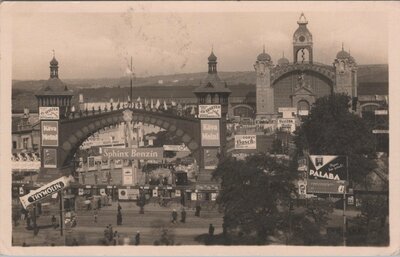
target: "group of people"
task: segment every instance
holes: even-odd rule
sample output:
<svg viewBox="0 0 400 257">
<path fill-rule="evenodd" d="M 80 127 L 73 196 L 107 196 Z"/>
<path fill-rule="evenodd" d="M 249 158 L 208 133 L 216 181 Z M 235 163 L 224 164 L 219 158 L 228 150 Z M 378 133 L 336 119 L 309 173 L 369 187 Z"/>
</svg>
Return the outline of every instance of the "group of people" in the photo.
<svg viewBox="0 0 400 257">
<path fill-rule="evenodd" d="M 177 211 L 175 210 L 177 209 L 173 209 L 172 214 L 172 220 L 171 222 L 175 224 L 176 222 L 177 224 L 178 215 Z M 184 208 L 182 206 L 181 213 L 181 218 L 180 222 L 185 223 L 186 221 L 186 212 Z"/>
<path fill-rule="evenodd" d="M 113 228 L 111 224 L 110 224 L 105 228 L 104 233 L 104 243 L 107 245 L 118 245 L 120 236 L 118 232 L 119 231 L 113 231 Z M 140 231 L 137 231 L 137 232 L 134 238 L 134 244 L 136 245 L 140 245 Z"/>
</svg>

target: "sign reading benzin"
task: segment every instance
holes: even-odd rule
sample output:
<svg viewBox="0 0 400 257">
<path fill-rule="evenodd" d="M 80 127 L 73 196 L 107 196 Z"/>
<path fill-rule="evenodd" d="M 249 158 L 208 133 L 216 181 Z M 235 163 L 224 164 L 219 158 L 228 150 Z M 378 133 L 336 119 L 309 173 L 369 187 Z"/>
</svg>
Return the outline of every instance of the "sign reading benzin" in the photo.
<svg viewBox="0 0 400 257">
<path fill-rule="evenodd" d="M 235 135 L 235 149 L 256 149 L 256 144 L 257 140 L 256 139 L 256 135 Z"/>
<path fill-rule="evenodd" d="M 28 194 L 21 197 L 20 198 L 21 203 L 25 209 L 30 205 L 43 199 L 68 187 L 71 181 L 73 181 L 73 177 L 68 177 L 64 176 L 47 184 L 43 186 L 38 189 L 32 191 Z"/>
<path fill-rule="evenodd" d="M 164 150 L 162 147 L 146 148 L 109 148 L 105 147 L 107 148 L 102 148 L 102 157 L 104 157 L 114 159 L 128 159 L 149 160 L 162 159 L 163 157 Z"/>
<path fill-rule="evenodd" d="M 39 107 L 39 119 L 42 120 L 59 120 L 59 107 Z"/>
<path fill-rule="evenodd" d="M 221 105 L 199 105 L 199 118 L 221 118 Z"/>
</svg>

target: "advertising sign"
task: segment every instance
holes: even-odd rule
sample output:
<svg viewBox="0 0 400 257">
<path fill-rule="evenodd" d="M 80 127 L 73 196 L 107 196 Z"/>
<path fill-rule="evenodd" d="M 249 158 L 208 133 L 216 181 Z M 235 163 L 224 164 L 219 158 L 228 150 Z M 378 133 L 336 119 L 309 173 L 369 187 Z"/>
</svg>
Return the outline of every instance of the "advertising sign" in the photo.
<svg viewBox="0 0 400 257">
<path fill-rule="evenodd" d="M 133 172 L 132 167 L 123 167 L 122 170 L 122 184 L 125 185 L 132 185 L 133 183 Z"/>
<path fill-rule="evenodd" d="M 256 135 L 235 135 L 235 149 L 256 149 L 256 142 L 257 140 Z"/>
<path fill-rule="evenodd" d="M 199 105 L 199 118 L 221 118 L 221 105 Z"/>
<path fill-rule="evenodd" d="M 282 117 L 285 119 L 289 118 L 293 118 L 293 113 L 296 113 L 297 112 L 297 108 L 289 107 L 280 107 L 282 108 L 278 108 L 278 112 L 281 113 L 282 113 Z"/>
<path fill-rule="evenodd" d="M 181 191 L 179 190 L 175 190 L 175 197 L 181 197 Z"/>
<path fill-rule="evenodd" d="M 217 197 L 217 193 L 211 193 L 211 201 L 216 201 Z"/>
<path fill-rule="evenodd" d="M 181 145 L 163 145 L 164 151 L 169 151 L 182 152 L 186 152 L 191 151 L 183 144 Z"/>
<path fill-rule="evenodd" d="M 204 168 L 212 170 L 212 169 L 216 169 L 218 164 L 218 149 L 214 149 L 216 148 L 212 149 L 204 149 Z"/>
<path fill-rule="evenodd" d="M 197 201 L 197 193 L 194 192 L 194 194 L 192 191 L 191 196 L 191 200 L 193 201 Z"/>
<path fill-rule="evenodd" d="M 202 146 L 220 146 L 220 135 L 219 120 L 201 120 L 201 142 Z"/>
<path fill-rule="evenodd" d="M 306 196 L 306 185 L 305 181 L 298 181 L 298 192 L 300 197 L 302 197 L 302 198 Z"/>
<path fill-rule="evenodd" d="M 57 147 L 58 145 L 58 121 L 41 121 L 41 130 L 42 146 L 50 146 Z"/>
<path fill-rule="evenodd" d="M 378 134 L 385 134 L 389 133 L 389 130 L 375 129 L 371 131 L 373 132 L 371 133 Z"/>
<path fill-rule="evenodd" d="M 324 155 L 310 155 L 309 167 L 308 178 L 310 179 L 317 178 L 315 179 L 336 180 L 348 180 L 347 167 L 347 160 L 346 156 Z"/>
<path fill-rule="evenodd" d="M 386 110 L 375 110 L 375 115 L 388 115 L 388 111 Z"/>
<path fill-rule="evenodd" d="M 128 200 L 128 196 L 127 189 L 118 189 L 118 199 L 121 200 Z"/>
<path fill-rule="evenodd" d="M 280 129 L 284 129 L 291 132 L 294 132 L 296 128 L 295 119 L 291 118 L 279 118 L 277 121 L 277 128 Z"/>
<path fill-rule="evenodd" d="M 154 148 L 102 148 L 102 157 L 104 157 L 114 159 L 128 159 L 149 160 L 159 160 L 163 159 L 164 148 L 160 147 L 156 147 Z"/>
<path fill-rule="evenodd" d="M 59 120 L 59 107 L 39 107 L 39 120 Z"/>
<path fill-rule="evenodd" d="M 30 205 L 43 199 L 66 188 L 73 179 L 72 177 L 66 177 L 64 176 L 45 185 L 35 190 L 31 190 L 28 194 L 21 197 L 20 198 L 21 203 L 25 209 Z"/>
<path fill-rule="evenodd" d="M 309 110 L 299 110 L 298 113 L 298 115 L 303 116 L 308 116 L 309 114 Z"/>
<path fill-rule="evenodd" d="M 158 190 L 157 189 L 153 189 L 152 192 L 152 196 L 154 197 L 158 197 Z"/>
<path fill-rule="evenodd" d="M 334 194 L 341 194 L 345 193 L 346 181 L 340 180 L 330 180 L 312 179 L 308 179 L 307 181 L 307 185 L 306 187 L 307 193 L 316 194 L 314 193 Z"/>
<path fill-rule="evenodd" d="M 57 150 L 55 149 L 44 148 L 43 153 L 44 154 L 43 158 L 43 162 L 44 168 L 57 168 Z"/>
<path fill-rule="evenodd" d="M 40 161 L 23 161 L 19 160 L 21 161 L 12 161 L 11 165 L 12 169 L 13 170 L 17 170 L 22 171 L 27 170 L 25 171 L 39 170 L 41 165 Z"/>
<path fill-rule="evenodd" d="M 305 157 L 300 157 L 298 160 L 298 168 L 297 170 L 301 172 L 306 172 L 307 170 L 307 161 Z"/>
</svg>

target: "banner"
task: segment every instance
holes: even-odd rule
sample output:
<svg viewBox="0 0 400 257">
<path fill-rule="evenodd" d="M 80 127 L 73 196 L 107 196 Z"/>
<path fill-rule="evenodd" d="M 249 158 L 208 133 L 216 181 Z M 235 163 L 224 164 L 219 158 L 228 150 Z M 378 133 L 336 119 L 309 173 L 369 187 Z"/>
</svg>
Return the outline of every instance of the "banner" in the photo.
<svg viewBox="0 0 400 257">
<path fill-rule="evenodd" d="M 128 159 L 149 160 L 158 160 L 163 159 L 164 148 L 160 147 L 156 147 L 154 148 L 102 148 L 102 157 L 104 157 L 114 159 Z"/>
<path fill-rule="evenodd" d="M 43 152 L 44 154 L 43 158 L 43 162 L 44 168 L 57 168 L 57 151 L 56 149 L 52 149 L 44 148 Z"/>
<path fill-rule="evenodd" d="M 257 139 L 256 135 L 235 135 L 235 149 L 256 149 L 257 147 L 256 145 Z"/>
<path fill-rule="evenodd" d="M 221 105 L 199 105 L 199 113 L 198 117 L 201 118 L 221 118 Z"/>
<path fill-rule="evenodd" d="M 209 170 L 216 169 L 218 164 L 218 149 L 214 149 L 204 149 L 204 168 Z"/>
<path fill-rule="evenodd" d="M 42 200 L 47 197 L 64 189 L 69 186 L 69 183 L 74 179 L 71 177 L 66 177 L 64 176 L 45 185 L 35 190 L 31 190 L 27 195 L 20 197 L 21 204 L 22 204 L 25 209 L 30 205 L 34 203 Z"/>
<path fill-rule="evenodd" d="M 39 107 L 39 120 L 59 120 L 59 107 Z"/>
<path fill-rule="evenodd" d="M 348 180 L 347 167 L 347 156 L 321 155 L 310 155 L 308 178 L 310 179 L 315 178 L 315 179 L 336 180 Z"/>
<path fill-rule="evenodd" d="M 220 146 L 220 135 L 219 120 L 201 120 L 201 142 L 202 146 Z"/>
<path fill-rule="evenodd" d="M 50 146 L 57 147 L 58 145 L 58 121 L 41 121 L 41 131 L 42 145 L 40 146 Z"/>
<path fill-rule="evenodd" d="M 133 171 L 132 167 L 123 167 L 122 170 L 122 184 L 125 185 L 132 185 L 133 183 Z"/>
</svg>

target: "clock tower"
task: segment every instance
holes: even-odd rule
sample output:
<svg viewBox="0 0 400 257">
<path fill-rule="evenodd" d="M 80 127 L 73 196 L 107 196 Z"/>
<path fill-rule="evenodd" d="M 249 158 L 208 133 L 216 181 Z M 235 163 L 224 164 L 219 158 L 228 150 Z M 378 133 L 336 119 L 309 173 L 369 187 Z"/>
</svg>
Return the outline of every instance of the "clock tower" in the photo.
<svg viewBox="0 0 400 257">
<path fill-rule="evenodd" d="M 312 35 L 308 29 L 307 26 L 308 22 L 303 12 L 301 15 L 297 23 L 298 23 L 299 27 L 298 27 L 293 36 L 293 51 L 294 63 L 307 63 L 307 62 L 312 64 L 313 60 L 313 48 Z"/>
</svg>

